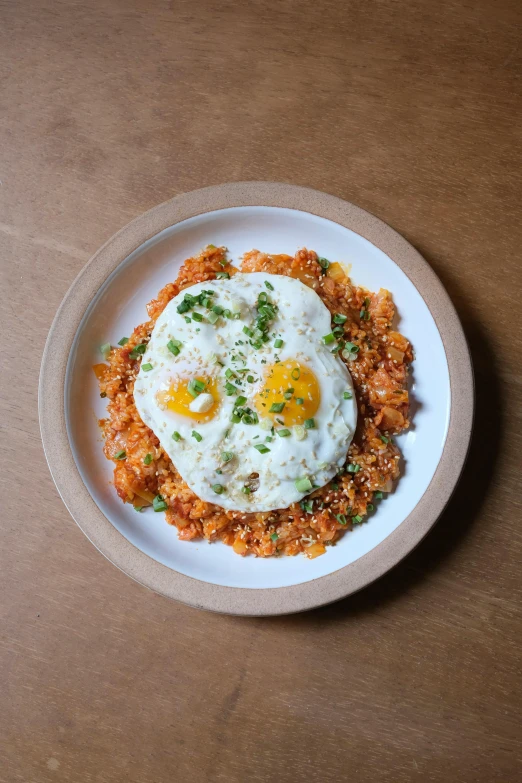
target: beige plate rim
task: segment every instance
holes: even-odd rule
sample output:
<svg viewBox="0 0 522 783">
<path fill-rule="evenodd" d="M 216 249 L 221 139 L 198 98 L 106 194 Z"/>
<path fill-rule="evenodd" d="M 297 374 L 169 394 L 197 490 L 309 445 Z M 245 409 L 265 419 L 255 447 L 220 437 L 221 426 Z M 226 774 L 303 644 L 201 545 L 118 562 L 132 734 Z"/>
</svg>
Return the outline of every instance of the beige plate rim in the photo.
<svg viewBox="0 0 522 783">
<path fill-rule="evenodd" d="M 70 287 L 53 321 L 43 354 L 39 386 L 39 418 L 44 451 L 56 486 L 67 508 L 83 532 L 105 557 L 135 580 L 161 594 L 192 606 L 216 612 L 253 616 L 277 615 L 303 611 L 332 602 L 356 592 L 376 580 L 403 559 L 426 535 L 445 507 L 457 483 L 465 461 L 472 431 L 474 400 L 472 365 L 465 337 L 455 309 L 437 276 L 413 246 L 381 220 L 351 203 L 319 191 L 287 184 L 270 182 L 236 182 L 205 188 L 180 195 L 155 207 L 134 220 L 112 237 L 91 259 Z M 332 573 L 298 585 L 263 589 L 233 588 L 206 583 L 179 573 L 157 562 L 139 550 L 119 533 L 101 512 L 83 483 L 72 454 L 66 427 L 64 398 L 67 361 L 79 325 L 94 296 L 114 269 L 134 250 L 157 233 L 188 218 L 211 211 L 241 206 L 272 206 L 299 210 L 331 220 L 359 234 L 387 254 L 411 280 L 428 306 L 441 335 L 449 370 L 451 393 L 450 421 L 443 453 L 428 488 L 415 508 L 393 533 L 367 554 L 356 561 Z"/>
</svg>

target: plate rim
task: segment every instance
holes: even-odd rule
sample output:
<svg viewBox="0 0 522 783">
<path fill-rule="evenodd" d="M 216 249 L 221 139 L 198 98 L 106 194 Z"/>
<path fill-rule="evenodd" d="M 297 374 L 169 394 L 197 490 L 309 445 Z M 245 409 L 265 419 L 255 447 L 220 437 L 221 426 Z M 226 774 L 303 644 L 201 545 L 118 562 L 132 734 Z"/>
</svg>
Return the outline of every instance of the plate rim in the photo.
<svg viewBox="0 0 522 783">
<path fill-rule="evenodd" d="M 305 611 L 346 597 L 369 585 L 396 565 L 416 547 L 434 525 L 453 494 L 465 462 L 472 433 L 474 409 L 474 385 L 472 363 L 465 335 L 455 308 L 437 275 L 417 250 L 391 227 L 372 214 L 350 202 L 317 190 L 279 182 L 247 181 L 210 186 L 178 195 L 140 215 L 117 232 L 96 252 L 79 273 L 66 293 L 51 325 L 42 356 L 38 393 L 39 420 L 44 453 L 56 487 L 69 512 L 84 534 L 107 559 L 136 581 L 160 594 L 194 607 L 222 613 L 247 616 L 279 615 Z M 96 293 L 120 263 L 137 248 L 160 232 L 189 218 L 216 210 L 246 206 L 264 206 L 294 209 L 327 219 L 355 232 L 384 252 L 405 274 L 418 291 L 435 321 L 445 351 L 450 381 L 450 416 L 445 444 L 437 467 L 425 492 L 415 507 L 390 535 L 361 558 L 331 573 L 297 585 L 257 589 L 214 585 L 182 574 L 154 560 L 129 542 L 103 514 L 83 483 L 72 453 L 65 421 L 65 383 L 68 358 L 79 326 Z"/>
</svg>

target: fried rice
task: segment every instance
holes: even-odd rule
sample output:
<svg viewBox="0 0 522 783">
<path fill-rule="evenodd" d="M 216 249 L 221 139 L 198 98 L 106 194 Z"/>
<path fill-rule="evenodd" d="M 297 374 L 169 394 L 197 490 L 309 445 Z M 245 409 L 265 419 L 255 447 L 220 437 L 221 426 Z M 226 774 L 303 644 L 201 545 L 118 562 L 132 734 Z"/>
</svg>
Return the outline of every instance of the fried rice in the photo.
<svg viewBox="0 0 522 783">
<path fill-rule="evenodd" d="M 254 250 L 244 254 L 240 271 L 227 262 L 226 248 L 209 245 L 198 255 L 185 261 L 176 280 L 167 284 L 147 306 L 149 320 L 137 327 L 126 343 L 109 351 L 106 364 L 95 365 L 101 396 L 108 398 L 107 417 L 101 421 L 105 456 L 114 462 L 114 485 L 121 500 L 141 511 L 150 506 L 159 495 L 167 505 L 166 521 L 177 528 L 179 538 L 185 541 L 204 538 L 211 542 L 221 540 L 238 554 L 264 557 L 302 553 L 311 558 L 321 555 L 347 531 L 365 522 L 399 477 L 401 455 L 392 438 L 409 427 L 408 373 L 413 357 L 410 341 L 392 328 L 395 310 L 389 291 L 381 289 L 375 294 L 352 284 L 346 269 L 338 263 L 330 263 L 311 250 L 301 249 L 294 255 L 270 255 Z M 238 271 L 287 275 L 298 279 L 313 289 L 333 315 L 340 313 L 347 316 L 343 326 L 342 340 L 356 347 L 339 353 L 351 373 L 357 399 L 358 425 L 343 468 L 333 480 L 287 508 L 258 513 L 227 510 L 202 500 L 184 482 L 154 433 L 141 421 L 132 396 L 142 357 L 132 349 L 148 342 L 157 319 L 170 300 L 181 291 L 197 283 L 213 279 L 225 269 L 231 275 Z"/>
</svg>

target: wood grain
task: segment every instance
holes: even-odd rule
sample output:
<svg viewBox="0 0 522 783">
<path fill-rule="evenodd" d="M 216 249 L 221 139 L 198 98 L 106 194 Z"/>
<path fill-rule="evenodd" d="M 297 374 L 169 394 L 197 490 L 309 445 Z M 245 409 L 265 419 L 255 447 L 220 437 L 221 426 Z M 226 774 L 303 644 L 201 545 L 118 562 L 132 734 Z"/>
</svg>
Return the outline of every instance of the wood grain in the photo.
<svg viewBox="0 0 522 783">
<path fill-rule="evenodd" d="M 163 0 L 0 0 L 0 311 L 4 342 L 1 357 L 2 492 L 0 626 L 0 782 L 5 783 L 101 783 L 358 781 L 510 782 L 520 780 L 520 618 L 522 337 L 519 324 L 521 221 L 521 7 L 518 0 L 463 2 L 286 0 L 257 3 Z M 478 399 L 476 427 L 469 463 L 455 496 L 434 531 L 404 563 L 363 593 L 328 608 L 294 617 L 258 621 L 209 615 L 166 601 L 135 584 L 105 561 L 74 526 L 51 481 L 39 441 L 36 395 L 40 356 L 51 320 L 69 284 L 98 246 L 130 219 L 174 194 L 217 182 L 241 179 L 279 180 L 316 187 L 353 201 L 391 224 L 423 252 L 445 284 L 461 315 L 474 356 Z"/>
</svg>

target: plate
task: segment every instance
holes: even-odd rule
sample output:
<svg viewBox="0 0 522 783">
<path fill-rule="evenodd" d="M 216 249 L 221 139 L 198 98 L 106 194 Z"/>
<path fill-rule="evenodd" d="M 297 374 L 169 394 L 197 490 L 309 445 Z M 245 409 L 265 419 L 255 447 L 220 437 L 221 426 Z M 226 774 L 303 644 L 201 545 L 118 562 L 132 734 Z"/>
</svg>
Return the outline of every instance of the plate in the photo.
<svg viewBox="0 0 522 783">
<path fill-rule="evenodd" d="M 464 464 L 471 433 L 473 413 L 473 375 L 466 341 L 454 307 L 435 274 L 414 248 L 383 222 L 352 204 L 321 192 L 284 184 L 249 182 L 221 185 L 178 196 L 139 217 L 110 239 L 95 255 L 71 286 L 53 322 L 43 355 L 39 391 L 40 425 L 45 452 L 57 489 L 76 522 L 100 552 L 132 578 L 166 596 L 207 610 L 246 615 L 268 615 L 298 612 L 340 599 L 366 586 L 394 566 L 424 538 L 450 498 Z M 98 419 L 104 416 L 104 401 L 100 399 L 92 365 L 100 360 L 99 345 L 116 342 L 147 318 L 145 306 L 166 283 L 175 279 L 181 263 L 209 243 L 227 246 L 233 262 L 249 249 L 292 254 L 300 247 L 315 249 L 321 255 L 350 266 L 352 281 L 376 291 L 380 286 L 391 290 L 399 315 L 398 329 L 412 342 L 415 354 L 412 379 L 412 428 L 396 439 L 404 457 L 403 473 L 394 492 L 381 503 L 369 522 L 347 533 L 321 557 L 241 558 L 223 543 L 179 542 L 176 529 L 166 524 L 163 515 L 149 511 L 139 514 L 121 503 L 111 485 L 112 465 L 103 455 Z"/>
</svg>

